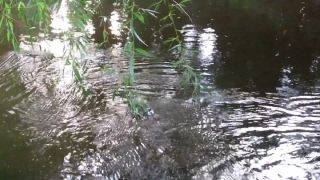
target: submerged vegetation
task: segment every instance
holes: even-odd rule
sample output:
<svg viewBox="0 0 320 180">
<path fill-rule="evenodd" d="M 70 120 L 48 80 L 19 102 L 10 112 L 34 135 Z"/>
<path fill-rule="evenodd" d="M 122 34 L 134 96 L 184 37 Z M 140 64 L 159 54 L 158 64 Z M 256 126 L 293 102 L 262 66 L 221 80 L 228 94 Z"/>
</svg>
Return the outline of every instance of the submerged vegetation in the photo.
<svg viewBox="0 0 320 180">
<path fill-rule="evenodd" d="M 200 88 L 206 88 L 200 82 L 200 76 L 190 65 L 185 59 L 187 53 L 189 53 L 184 46 L 181 36 L 181 30 L 177 28 L 176 23 L 177 13 L 184 15 L 192 21 L 185 9 L 187 5 L 191 0 L 159 0 L 155 2 L 151 2 L 145 9 L 144 4 L 137 0 L 118 0 L 114 2 L 123 9 L 127 17 L 126 21 L 122 27 L 122 33 L 126 35 L 123 51 L 128 60 L 129 70 L 122 87 L 114 90 L 114 96 L 120 96 L 126 99 L 129 108 L 135 117 L 140 118 L 148 111 L 149 107 L 146 101 L 134 91 L 136 84 L 135 71 L 135 63 L 137 56 L 154 56 L 147 51 L 148 46 L 137 30 L 138 25 L 146 26 L 147 19 L 157 20 L 162 27 L 161 31 L 169 28 L 174 32 L 174 36 L 164 39 L 162 43 L 177 61 L 172 65 L 182 72 L 184 79 L 183 83 L 185 88 L 193 88 L 195 97 L 200 91 Z M 0 25 L 1 33 L 7 35 L 2 37 L 2 41 L 6 41 L 10 43 L 16 51 L 19 51 L 19 39 L 17 35 L 17 29 L 26 29 L 30 36 L 31 46 L 36 39 L 45 40 L 51 38 L 50 25 L 50 16 L 52 12 L 57 10 L 63 1 L 31 0 L 28 2 L 14 0 L 6 1 L 0 0 L 1 7 L 0 11 L 1 15 Z M 91 90 L 86 88 L 83 81 L 85 71 L 81 65 L 81 60 L 87 53 L 87 45 L 92 42 L 85 28 L 87 23 L 94 14 L 100 13 L 101 21 L 100 26 L 104 26 L 103 35 L 103 41 L 97 48 L 103 47 L 107 48 L 109 34 L 107 29 L 108 25 L 108 17 L 103 15 L 103 1 L 94 2 L 83 0 L 76 0 L 66 2 L 70 9 L 67 15 L 73 27 L 69 29 L 58 33 L 60 38 L 68 45 L 64 49 L 64 54 L 65 64 L 72 66 L 73 71 L 73 75 L 80 88 L 86 93 Z M 163 14 L 159 13 L 159 8 L 166 9 L 167 14 Z M 33 29 L 37 29 L 41 34 L 35 34 Z"/>
</svg>

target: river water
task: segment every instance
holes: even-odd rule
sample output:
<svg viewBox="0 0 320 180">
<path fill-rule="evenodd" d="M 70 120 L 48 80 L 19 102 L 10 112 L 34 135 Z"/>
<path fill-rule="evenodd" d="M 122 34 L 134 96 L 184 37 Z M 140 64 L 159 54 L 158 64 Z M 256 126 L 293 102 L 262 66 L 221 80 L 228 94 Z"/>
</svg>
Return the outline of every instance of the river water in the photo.
<svg viewBox="0 0 320 180">
<path fill-rule="evenodd" d="M 31 51 L 28 45 L 27 36 L 21 33 L 21 49 L 33 55 L 16 55 L 3 44 L 0 49 L 0 179 L 17 180 L 63 179 L 68 180 L 137 179 L 248 180 L 286 180 L 320 180 L 320 81 L 319 77 L 320 43 L 320 1 L 301 1 L 271 0 L 255 1 L 201 0 L 191 4 L 187 10 L 194 21 L 190 22 L 187 17 L 181 16 L 177 22 L 177 27 L 183 30 L 183 37 L 186 47 L 190 50 L 198 50 L 199 53 L 185 57 L 203 77 L 202 82 L 212 87 L 212 97 L 205 91 L 199 94 L 210 103 L 200 108 L 189 103 L 193 93 L 181 87 L 182 74 L 171 67 L 174 59 L 163 51 L 157 40 L 173 35 L 170 31 L 158 32 L 158 25 L 150 20 L 150 28 L 140 29 L 141 35 L 150 45 L 149 50 L 156 55 L 151 58 L 139 57 L 136 63 L 137 93 L 145 96 L 155 113 L 156 117 L 134 122 L 126 110 L 126 105 L 121 98 L 112 99 L 113 89 L 120 86 L 123 74 L 128 71 L 127 60 L 122 54 L 121 47 L 121 8 L 117 7 L 106 9 L 106 14 L 111 16 L 110 36 L 111 48 L 94 51 L 94 44 L 88 45 L 89 53 L 83 59 L 86 68 L 85 83 L 93 92 L 87 96 L 75 84 L 70 66 L 64 66 L 66 60 L 62 57 L 64 42 L 55 38 L 46 42 L 39 41 L 38 45 L 45 47 L 53 56 L 37 51 L 37 47 Z M 52 15 L 53 34 L 65 31 L 70 27 L 64 14 L 67 10 L 62 7 Z M 101 28 L 96 25 L 100 20 L 94 19 L 88 28 L 92 32 L 92 36 L 97 43 L 101 42 Z M 101 69 L 106 65 L 111 68 L 107 72 Z"/>
</svg>

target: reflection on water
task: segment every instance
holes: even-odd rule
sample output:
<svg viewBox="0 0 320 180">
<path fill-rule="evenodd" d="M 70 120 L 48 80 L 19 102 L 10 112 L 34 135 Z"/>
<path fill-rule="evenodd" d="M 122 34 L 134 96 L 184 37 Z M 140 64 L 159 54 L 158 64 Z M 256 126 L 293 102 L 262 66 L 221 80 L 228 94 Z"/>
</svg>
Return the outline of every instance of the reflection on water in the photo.
<svg viewBox="0 0 320 180">
<path fill-rule="evenodd" d="M 205 92 L 200 92 L 205 103 L 193 105 L 190 100 L 191 93 L 180 88 L 181 74 L 171 67 L 172 60 L 169 55 L 162 55 L 151 58 L 138 58 L 136 64 L 137 92 L 145 96 L 155 112 L 155 117 L 144 121 L 133 121 L 127 111 L 125 102 L 119 98 L 112 100 L 112 90 L 120 86 L 123 75 L 128 71 L 127 62 L 121 51 L 122 36 L 119 30 L 123 16 L 120 8 L 110 9 L 111 20 L 110 29 L 112 39 L 117 45 L 105 50 L 92 51 L 80 60 L 86 65 L 84 82 L 93 92 L 86 98 L 73 81 L 71 68 L 65 65 L 65 60 L 62 56 L 64 46 L 69 47 L 68 40 L 54 39 L 47 45 L 40 41 L 31 52 L 27 35 L 21 35 L 23 51 L 28 52 L 28 56 L 2 51 L 0 59 L 0 179 L 192 179 L 197 180 L 208 179 L 235 180 L 244 179 L 320 179 L 319 169 L 320 105 L 319 72 L 320 42 L 315 30 L 318 29 L 319 6 L 313 1 L 296 1 L 258 2 L 241 6 L 233 1 L 215 1 L 205 0 L 191 5 L 190 13 L 193 18 L 193 25 L 182 17 L 179 21 L 186 47 L 190 50 L 199 51 L 186 57 L 203 76 L 203 81 L 213 88 L 212 97 Z M 56 33 L 70 30 L 70 25 L 56 27 L 55 23 L 64 16 L 63 9 L 52 15 L 52 26 Z M 53 56 L 38 53 L 40 46 L 46 48 Z M 88 30 L 96 25 L 96 19 L 88 24 Z M 142 33 L 146 38 L 150 33 L 147 27 Z M 101 70 L 105 65 L 112 68 L 108 71 Z M 158 51 L 160 45 L 154 45 L 152 50 Z M 87 44 L 88 49 L 93 49 L 94 44 Z M 157 42 L 152 39 L 145 42 Z"/>
</svg>

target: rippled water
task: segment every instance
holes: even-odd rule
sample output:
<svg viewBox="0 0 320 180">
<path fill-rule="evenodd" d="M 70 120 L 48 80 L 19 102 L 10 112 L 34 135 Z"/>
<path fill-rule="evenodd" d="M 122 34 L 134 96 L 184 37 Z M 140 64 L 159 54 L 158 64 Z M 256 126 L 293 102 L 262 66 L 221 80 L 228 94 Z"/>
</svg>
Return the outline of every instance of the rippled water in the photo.
<svg viewBox="0 0 320 180">
<path fill-rule="evenodd" d="M 199 50 L 199 54 L 186 57 L 203 77 L 203 82 L 213 87 L 212 96 L 205 92 L 200 92 L 206 103 L 199 105 L 193 105 L 189 102 L 193 94 L 181 86 L 182 74 L 171 67 L 173 60 L 169 55 L 163 55 L 159 44 L 153 44 L 150 50 L 156 54 L 153 58 L 138 58 L 136 63 L 137 93 L 144 95 L 155 112 L 155 116 L 143 121 L 134 121 L 128 113 L 124 101 L 119 98 L 112 100 L 113 89 L 120 86 L 123 76 L 128 69 L 126 58 L 122 55 L 120 47 L 114 46 L 107 50 L 91 51 L 84 59 L 87 70 L 84 83 L 93 91 L 87 98 L 74 83 L 70 67 L 64 66 L 65 62 L 61 55 L 62 43 L 57 39 L 49 42 L 55 48 L 49 49 L 56 58 L 37 52 L 35 56 L 25 55 L 17 55 L 9 51 L 2 50 L 0 56 L 0 179 L 187 179 L 200 180 L 219 179 L 223 180 L 270 179 L 320 179 L 319 163 L 320 155 L 320 102 L 319 65 L 320 49 L 317 31 L 320 18 L 318 1 L 285 1 L 253 3 L 248 6 L 242 6 L 232 1 L 206 1 L 192 4 L 192 8 L 188 11 L 193 18 L 192 25 L 183 16 L 179 22 L 187 49 Z M 119 11 L 115 10 L 110 15 L 119 22 Z M 114 32 L 115 36 L 111 41 L 120 41 L 120 35 Z M 108 72 L 101 68 L 106 65 L 111 68 Z M 109 28 L 116 32 L 118 25 Z M 55 30 L 60 31 L 66 30 L 61 27 Z M 53 22 L 58 21 L 53 14 Z M 24 52 L 28 48 L 23 44 Z"/>
</svg>

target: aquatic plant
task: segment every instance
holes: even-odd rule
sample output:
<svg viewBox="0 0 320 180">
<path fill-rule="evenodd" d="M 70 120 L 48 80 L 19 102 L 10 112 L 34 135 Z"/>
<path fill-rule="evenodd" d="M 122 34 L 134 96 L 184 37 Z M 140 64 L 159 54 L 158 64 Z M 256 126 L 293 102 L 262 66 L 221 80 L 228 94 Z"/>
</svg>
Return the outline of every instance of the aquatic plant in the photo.
<svg viewBox="0 0 320 180">
<path fill-rule="evenodd" d="M 115 0 L 121 6 L 122 6 L 128 18 L 122 29 L 127 32 L 127 39 L 123 49 L 124 53 L 128 59 L 129 71 L 123 82 L 123 86 L 120 93 L 120 89 L 114 90 L 114 96 L 118 95 L 126 99 L 129 108 L 135 117 L 141 117 L 149 109 L 146 101 L 134 91 L 136 85 L 135 72 L 134 72 L 136 56 L 152 56 L 152 54 L 142 47 L 147 47 L 147 45 L 136 30 L 136 24 L 139 23 L 143 25 L 148 17 L 158 19 L 160 23 L 164 23 L 161 29 L 162 31 L 167 28 L 171 28 L 175 35 L 174 37 L 170 37 L 161 43 L 168 46 L 168 51 L 176 55 L 177 61 L 172 66 L 182 71 L 184 79 L 183 83 L 186 88 L 193 87 L 193 94 L 197 95 L 202 87 L 200 81 L 201 76 L 196 72 L 184 58 L 187 50 L 184 46 L 181 36 L 181 32 L 176 25 L 176 12 L 182 13 L 192 21 L 185 9 L 187 4 L 192 0 L 159 0 L 150 4 L 149 8 L 144 8 L 139 5 L 138 0 Z M 49 28 L 50 13 L 56 9 L 63 2 L 54 0 L 31 0 L 27 3 L 16 0 L 10 0 L 8 1 L 0 0 L 0 11 L 1 15 L 0 24 L 1 32 L 7 35 L 2 37 L 13 46 L 16 51 L 19 51 L 18 39 L 15 34 L 15 28 L 36 29 L 43 33 L 43 40 L 50 38 L 50 26 Z M 85 93 L 87 90 L 83 84 L 83 70 L 79 60 L 83 55 L 87 54 L 86 48 L 86 44 L 91 43 L 89 36 L 85 33 L 81 35 L 75 35 L 79 32 L 85 32 L 85 24 L 88 22 L 94 13 L 101 13 L 101 25 L 106 27 L 108 17 L 102 15 L 102 5 L 101 1 L 95 2 L 83 0 L 68 1 L 68 5 L 71 10 L 68 15 L 73 26 L 69 31 L 61 32 L 60 36 L 65 38 L 71 48 L 66 48 L 64 53 L 66 64 L 72 66 L 74 77 Z M 101 47 L 108 42 L 108 31 L 104 28 L 103 35 L 103 42 L 98 46 Z M 166 8 L 168 13 L 160 17 L 159 8 Z M 31 44 L 35 36 L 39 37 L 31 32 Z M 80 53 L 80 58 L 75 53 L 75 52 Z"/>
</svg>

